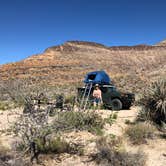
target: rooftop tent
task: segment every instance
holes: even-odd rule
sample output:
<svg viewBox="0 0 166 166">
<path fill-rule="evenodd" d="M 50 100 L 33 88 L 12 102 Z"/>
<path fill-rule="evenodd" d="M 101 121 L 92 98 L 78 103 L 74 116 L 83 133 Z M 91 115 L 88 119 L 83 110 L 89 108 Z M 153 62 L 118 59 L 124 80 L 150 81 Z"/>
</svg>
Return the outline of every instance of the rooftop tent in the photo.
<svg viewBox="0 0 166 166">
<path fill-rule="evenodd" d="M 88 83 L 99 84 L 110 84 L 111 82 L 111 81 L 108 75 L 105 71 L 96 71 L 88 73 L 85 77 L 84 83 Z"/>
</svg>

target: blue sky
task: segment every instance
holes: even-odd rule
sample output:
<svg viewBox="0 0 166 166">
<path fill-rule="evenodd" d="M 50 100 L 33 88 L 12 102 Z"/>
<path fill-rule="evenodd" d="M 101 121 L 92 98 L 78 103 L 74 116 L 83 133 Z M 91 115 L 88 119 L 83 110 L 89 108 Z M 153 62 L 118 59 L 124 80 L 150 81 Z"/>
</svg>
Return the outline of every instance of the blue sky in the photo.
<svg viewBox="0 0 166 166">
<path fill-rule="evenodd" d="M 154 44 L 166 38 L 166 0 L 0 0 L 0 64 L 17 61 L 34 54 L 40 53 L 49 46 L 57 45 L 69 40 L 77 40 L 92 41 L 104 44 L 109 46 L 118 45 Z"/>
</svg>

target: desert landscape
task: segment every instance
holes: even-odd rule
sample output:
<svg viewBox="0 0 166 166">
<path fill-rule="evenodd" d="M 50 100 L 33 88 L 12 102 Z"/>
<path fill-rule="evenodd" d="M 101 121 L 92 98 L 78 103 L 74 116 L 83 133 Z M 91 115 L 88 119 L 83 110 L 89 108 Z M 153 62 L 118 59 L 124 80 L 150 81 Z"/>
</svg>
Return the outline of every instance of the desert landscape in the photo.
<svg viewBox="0 0 166 166">
<path fill-rule="evenodd" d="M 94 166 L 98 165 L 105 166 L 166 166 L 166 64 L 166 40 L 154 45 L 118 46 L 111 47 L 92 42 L 78 41 L 68 41 L 61 45 L 49 47 L 43 53 L 34 55 L 18 62 L 5 64 L 0 66 L 0 136 L 0 165 L 5 166 L 21 166 L 32 165 L 36 166 L 40 165 L 51 166 L 57 165 L 62 166 Z M 128 110 L 119 110 L 119 111 L 90 107 L 85 110 L 79 109 L 79 103 L 76 99 L 77 88 L 84 85 L 83 81 L 86 73 L 98 70 L 105 70 L 109 75 L 113 84 L 121 91 L 126 92 L 131 92 L 135 94 L 135 104 Z M 56 102 L 58 94 L 65 98 L 63 108 L 57 108 L 52 104 Z"/>
<path fill-rule="evenodd" d="M 144 45 L 130 46 L 123 46 L 111 47 L 91 42 L 77 41 L 69 41 L 59 46 L 55 46 L 47 48 L 42 54 L 33 55 L 28 58 L 16 63 L 6 64 L 0 67 L 0 76 L 3 81 L 10 79 L 20 79 L 31 80 L 36 84 L 46 84 L 51 86 L 60 85 L 80 85 L 82 82 L 86 73 L 91 71 L 100 70 L 105 70 L 119 89 L 126 90 L 137 92 L 143 87 L 151 81 L 155 80 L 161 76 L 165 76 L 166 70 L 165 62 L 166 60 L 165 54 L 166 52 L 166 46 L 165 41 L 160 42 L 153 46 Z"/>
</svg>

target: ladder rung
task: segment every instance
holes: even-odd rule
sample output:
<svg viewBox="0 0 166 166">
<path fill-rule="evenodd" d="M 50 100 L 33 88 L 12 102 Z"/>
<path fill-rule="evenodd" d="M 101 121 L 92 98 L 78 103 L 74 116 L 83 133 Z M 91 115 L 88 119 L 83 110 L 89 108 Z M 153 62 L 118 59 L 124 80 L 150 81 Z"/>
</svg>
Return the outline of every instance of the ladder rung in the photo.
<svg viewBox="0 0 166 166">
<path fill-rule="evenodd" d="M 86 83 L 85 88 L 81 101 L 80 107 L 81 109 L 85 98 L 85 97 L 88 86 L 88 83 L 87 85 Z"/>
<path fill-rule="evenodd" d="M 85 100 L 84 109 L 85 111 L 87 103 L 89 98 L 92 87 L 92 83 L 91 82 L 90 87 L 88 93 L 88 95 Z"/>
</svg>

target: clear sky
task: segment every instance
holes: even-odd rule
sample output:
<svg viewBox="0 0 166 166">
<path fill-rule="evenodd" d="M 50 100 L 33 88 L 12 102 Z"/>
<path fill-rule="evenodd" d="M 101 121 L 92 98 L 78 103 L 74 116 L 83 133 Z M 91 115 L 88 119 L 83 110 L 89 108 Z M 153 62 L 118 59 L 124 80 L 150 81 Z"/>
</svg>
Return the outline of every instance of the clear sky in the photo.
<svg viewBox="0 0 166 166">
<path fill-rule="evenodd" d="M 115 45 L 125 45 L 148 44 L 153 44 L 166 38 L 166 0 L 0 0 L 0 64 L 17 61 L 34 54 L 40 53 L 49 46 L 60 44 L 68 40 L 76 40 L 93 41 L 110 46 Z"/>
</svg>

